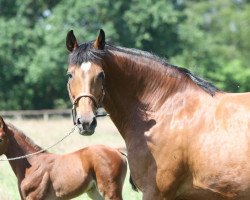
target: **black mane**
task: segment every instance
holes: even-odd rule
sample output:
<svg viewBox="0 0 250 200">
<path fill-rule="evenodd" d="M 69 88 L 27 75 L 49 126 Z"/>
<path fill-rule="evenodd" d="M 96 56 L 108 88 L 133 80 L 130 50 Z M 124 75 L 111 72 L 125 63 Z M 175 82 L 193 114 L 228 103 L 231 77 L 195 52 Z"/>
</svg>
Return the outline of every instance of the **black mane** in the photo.
<svg viewBox="0 0 250 200">
<path fill-rule="evenodd" d="M 68 59 L 69 64 L 77 65 L 81 65 L 84 62 L 91 62 L 98 63 L 101 59 L 102 55 L 106 52 L 105 51 L 97 50 L 94 48 L 93 47 L 93 41 L 90 42 L 82 44 L 69 55 L 69 61 Z"/>
<path fill-rule="evenodd" d="M 205 80 L 194 75 L 188 70 L 184 68 L 176 67 L 181 73 L 183 73 L 191 79 L 191 80 L 205 91 L 211 95 L 214 96 L 216 92 L 220 92 L 221 90 L 219 89 L 211 83 Z"/>
<path fill-rule="evenodd" d="M 147 58 L 155 61 L 166 67 L 170 67 L 175 69 L 179 72 L 190 78 L 191 80 L 205 91 L 211 95 L 215 95 L 215 93 L 220 91 L 218 88 L 209 82 L 192 74 L 188 69 L 182 68 L 168 63 L 166 60 L 159 57 L 149 52 L 131 48 L 128 48 L 116 46 L 110 43 L 106 43 L 105 48 L 104 50 L 96 50 L 93 46 L 93 41 L 90 42 L 81 44 L 78 48 L 71 53 L 69 57 L 69 64 L 80 65 L 84 62 L 88 62 L 99 63 L 101 62 L 103 56 L 111 52 L 112 51 L 116 51 L 136 56 Z"/>
</svg>

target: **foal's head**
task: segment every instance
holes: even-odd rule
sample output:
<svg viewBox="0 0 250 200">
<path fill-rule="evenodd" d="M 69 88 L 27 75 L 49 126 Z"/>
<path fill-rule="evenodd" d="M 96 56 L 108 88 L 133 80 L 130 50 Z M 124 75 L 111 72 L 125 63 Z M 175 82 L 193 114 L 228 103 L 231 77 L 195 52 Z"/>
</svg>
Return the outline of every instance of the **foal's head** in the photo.
<svg viewBox="0 0 250 200">
<path fill-rule="evenodd" d="M 97 109 L 101 106 L 104 96 L 104 90 L 103 86 L 104 80 L 104 73 L 100 63 L 101 55 L 105 45 L 105 34 L 101 29 L 99 35 L 95 41 L 78 45 L 77 41 L 74 35 L 73 31 L 69 31 L 67 35 L 66 42 L 66 46 L 70 53 L 69 58 L 68 73 L 68 89 L 69 95 L 73 105 L 72 111 L 73 119 L 74 123 L 78 126 L 81 134 L 86 135 L 92 135 L 94 132 L 97 124 L 96 119 L 96 115 Z"/>
<path fill-rule="evenodd" d="M 7 130 L 7 126 L 4 121 L 2 117 L 0 115 L 0 155 L 4 154 L 5 153 L 7 148 L 8 140 L 6 132 Z"/>
</svg>

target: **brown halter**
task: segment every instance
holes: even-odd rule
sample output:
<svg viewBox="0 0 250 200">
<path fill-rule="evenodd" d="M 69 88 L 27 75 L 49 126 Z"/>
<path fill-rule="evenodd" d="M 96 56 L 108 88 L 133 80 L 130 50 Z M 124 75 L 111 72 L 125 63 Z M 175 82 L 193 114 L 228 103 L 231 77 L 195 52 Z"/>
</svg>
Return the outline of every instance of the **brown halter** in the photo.
<svg viewBox="0 0 250 200">
<path fill-rule="evenodd" d="M 105 94 L 104 88 L 102 85 L 102 96 L 99 100 L 99 102 L 95 97 L 95 96 L 89 93 L 80 93 L 74 100 L 71 94 L 70 88 L 70 84 L 68 82 L 67 86 L 69 94 L 71 101 L 72 103 L 73 101 L 72 108 L 72 112 L 73 122 L 75 126 L 76 124 L 76 106 L 81 98 L 90 98 L 93 102 L 96 110 L 101 107 L 102 102 Z M 95 111 L 95 117 L 100 117 L 109 115 L 107 113 L 103 114 L 97 114 Z"/>
</svg>

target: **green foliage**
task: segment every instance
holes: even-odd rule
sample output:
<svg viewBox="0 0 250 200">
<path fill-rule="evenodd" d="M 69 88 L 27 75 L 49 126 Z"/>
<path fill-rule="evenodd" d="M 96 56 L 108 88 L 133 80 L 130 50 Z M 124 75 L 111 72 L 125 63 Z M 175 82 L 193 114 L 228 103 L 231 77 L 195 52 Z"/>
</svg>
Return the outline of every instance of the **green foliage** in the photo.
<svg viewBox="0 0 250 200">
<path fill-rule="evenodd" d="M 28 0 L 24 1 L 20 0 L 12 1 L 2 0 L 0 10 L 0 62 L 1 69 L 0 72 L 0 109 L 31 109 L 52 107 L 53 98 L 54 96 L 48 96 L 50 91 L 51 86 L 46 84 L 28 81 L 34 76 L 38 76 L 35 72 L 31 74 L 29 72 L 31 67 L 34 63 L 34 59 L 37 51 L 43 43 L 43 38 L 37 31 L 36 26 L 39 21 L 43 19 L 43 12 L 49 6 L 53 7 L 53 4 L 49 3 L 51 1 L 42 0 L 36 1 Z M 36 69 L 44 69 L 42 65 L 38 65 Z"/>
<path fill-rule="evenodd" d="M 179 45 L 177 36 L 176 32 L 178 24 L 179 18 L 179 13 L 174 9 L 174 5 L 168 1 L 157 1 L 147 0 L 145 1 L 137 1 L 129 4 L 129 8 L 124 13 L 124 19 L 128 28 L 127 37 L 121 38 L 120 39 L 124 44 L 129 43 L 130 47 L 135 47 L 157 53 L 158 55 L 165 56 L 171 56 L 177 53 Z"/>
<path fill-rule="evenodd" d="M 184 1 L 176 0 L 167 1 L 161 0 L 130 0 L 126 1 L 118 0 L 89 0 L 79 1 L 57 0 L 53 1 L 45 0 L 0 0 L 0 105 L 0 109 L 36 109 L 61 107 L 66 107 L 70 105 L 66 89 L 66 80 L 67 52 L 65 46 L 65 38 L 68 31 L 73 29 L 80 42 L 92 40 L 96 37 L 99 28 L 103 28 L 108 38 L 112 39 L 116 43 L 127 47 L 138 48 L 152 52 L 162 57 L 166 57 L 174 64 L 191 69 L 195 73 L 210 80 L 223 89 L 234 92 L 250 91 L 250 72 L 249 63 L 250 42 L 248 38 L 250 34 L 250 1 L 220 0 L 200 1 L 188 0 Z"/>
<path fill-rule="evenodd" d="M 171 58 L 172 61 L 184 66 L 189 67 L 200 74 L 216 83 L 219 87 L 228 91 L 245 91 L 250 90 L 250 86 L 247 82 L 250 77 L 249 58 L 248 60 L 250 49 L 249 40 L 247 37 L 250 33 L 250 24 L 249 20 L 250 14 L 250 4 L 243 1 L 234 1 L 224 0 L 218 1 L 214 0 L 212 1 L 203 1 L 199 2 L 195 1 L 188 1 L 187 0 L 183 14 L 185 16 L 185 20 L 179 26 L 179 34 L 182 52 Z"/>
</svg>

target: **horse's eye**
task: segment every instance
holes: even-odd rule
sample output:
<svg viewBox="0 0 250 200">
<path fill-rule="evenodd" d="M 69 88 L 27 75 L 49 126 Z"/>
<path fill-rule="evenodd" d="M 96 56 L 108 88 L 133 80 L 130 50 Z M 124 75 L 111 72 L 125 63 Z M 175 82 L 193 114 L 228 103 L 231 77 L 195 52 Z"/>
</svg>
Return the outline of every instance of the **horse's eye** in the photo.
<svg viewBox="0 0 250 200">
<path fill-rule="evenodd" d="M 97 80 L 102 80 L 103 81 L 105 77 L 104 72 L 100 72 L 97 76 Z"/>
<path fill-rule="evenodd" d="M 72 79 L 73 78 L 72 74 L 68 72 L 67 74 L 68 78 L 68 79 Z"/>
</svg>

